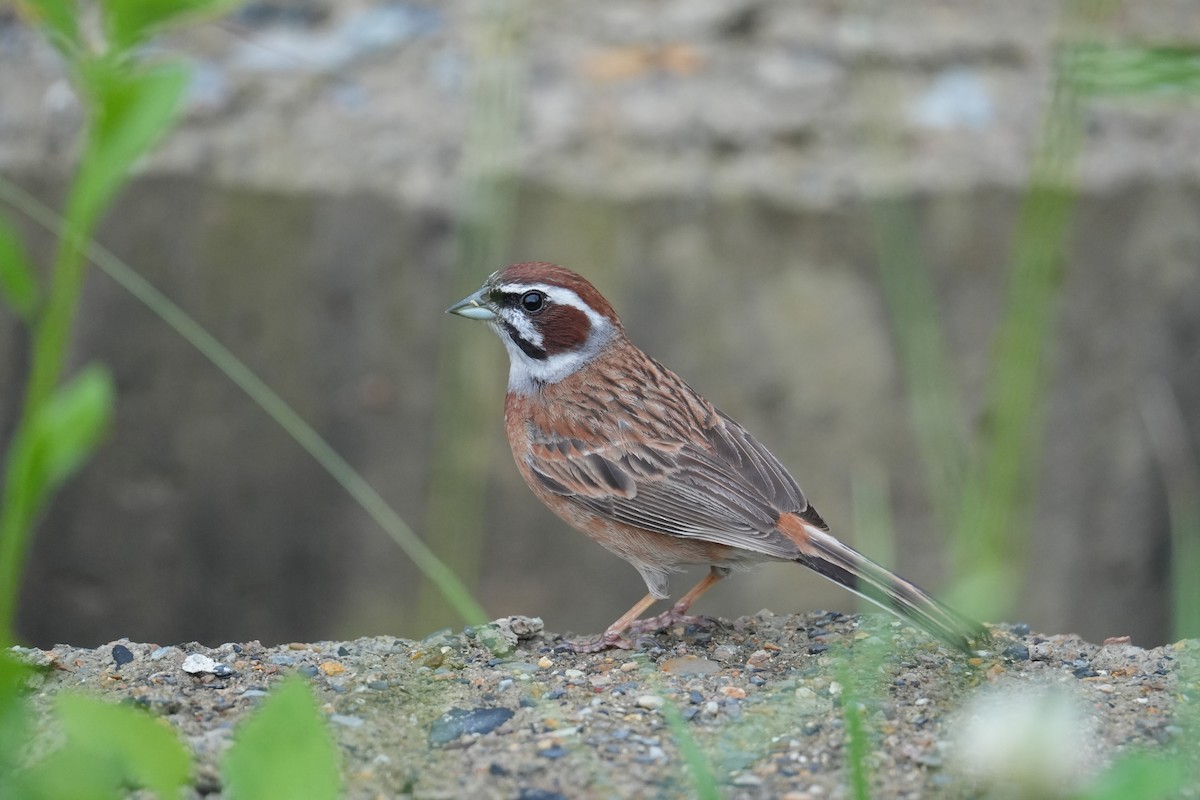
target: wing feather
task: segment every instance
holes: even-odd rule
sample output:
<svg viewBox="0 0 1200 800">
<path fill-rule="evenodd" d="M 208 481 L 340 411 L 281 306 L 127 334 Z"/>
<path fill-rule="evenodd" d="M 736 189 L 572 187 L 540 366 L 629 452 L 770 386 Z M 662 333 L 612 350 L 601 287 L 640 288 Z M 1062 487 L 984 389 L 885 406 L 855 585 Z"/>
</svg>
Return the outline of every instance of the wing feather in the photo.
<svg viewBox="0 0 1200 800">
<path fill-rule="evenodd" d="M 682 400 L 659 395 L 630 408 L 628 403 L 609 405 L 608 414 L 619 417 L 612 434 L 574 429 L 570 437 L 531 426 L 530 435 L 535 446 L 528 465 L 545 488 L 588 510 L 636 527 L 665 535 L 693 538 L 761 552 L 772 557 L 795 558 L 799 554 L 795 543 L 775 528 L 780 513 L 791 512 L 822 524 L 797 484 L 778 460 L 734 420 L 720 413 L 676 378 L 675 388 L 689 393 Z"/>
</svg>

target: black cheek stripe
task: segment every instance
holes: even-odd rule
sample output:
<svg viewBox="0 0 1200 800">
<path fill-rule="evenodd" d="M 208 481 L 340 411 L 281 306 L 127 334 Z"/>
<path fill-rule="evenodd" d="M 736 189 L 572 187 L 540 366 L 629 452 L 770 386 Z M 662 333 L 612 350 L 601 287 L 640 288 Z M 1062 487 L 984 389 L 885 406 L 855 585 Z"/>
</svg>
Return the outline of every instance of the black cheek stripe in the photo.
<svg viewBox="0 0 1200 800">
<path fill-rule="evenodd" d="M 547 352 L 543 349 L 536 346 L 521 337 L 516 328 L 507 322 L 502 322 L 503 327 L 510 338 L 527 356 L 535 360 L 545 360 L 547 357 Z"/>
</svg>

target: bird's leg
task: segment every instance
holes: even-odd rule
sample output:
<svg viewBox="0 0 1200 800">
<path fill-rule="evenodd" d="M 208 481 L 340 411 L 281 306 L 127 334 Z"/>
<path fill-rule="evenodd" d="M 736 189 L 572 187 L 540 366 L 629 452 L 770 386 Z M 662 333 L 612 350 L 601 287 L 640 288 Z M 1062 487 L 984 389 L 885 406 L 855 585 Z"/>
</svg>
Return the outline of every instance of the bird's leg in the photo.
<svg viewBox="0 0 1200 800">
<path fill-rule="evenodd" d="M 643 620 L 630 620 L 628 634 L 635 635 L 659 631 L 678 623 L 697 624 L 704 621 L 703 617 L 688 616 L 686 613 L 694 602 L 720 580 L 729 574 L 729 569 L 713 566 L 708 574 L 668 610 L 654 617 Z"/>
<path fill-rule="evenodd" d="M 640 615 L 658 599 L 652 594 L 647 594 L 628 611 L 606 629 L 605 633 L 598 637 L 586 640 L 574 641 L 565 643 L 566 648 L 573 652 L 580 653 L 587 653 L 596 652 L 610 648 L 632 649 L 635 645 L 633 641 L 627 638 L 623 634 Z"/>
</svg>

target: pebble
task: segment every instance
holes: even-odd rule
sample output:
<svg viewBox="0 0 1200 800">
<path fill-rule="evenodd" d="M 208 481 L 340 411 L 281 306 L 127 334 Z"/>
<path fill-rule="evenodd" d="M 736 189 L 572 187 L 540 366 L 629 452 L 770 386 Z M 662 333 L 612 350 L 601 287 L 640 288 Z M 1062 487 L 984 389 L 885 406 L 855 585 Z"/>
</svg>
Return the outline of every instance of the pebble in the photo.
<svg viewBox="0 0 1200 800">
<path fill-rule="evenodd" d="M 174 648 L 167 646 L 161 646 L 152 651 L 149 657 L 151 661 L 159 661 L 168 655 Z"/>
<path fill-rule="evenodd" d="M 436 746 L 446 744 L 468 733 L 488 734 L 513 717 L 514 712 L 508 708 L 490 707 L 481 707 L 469 710 L 453 707 L 432 723 L 428 739 L 430 744 Z"/>
<path fill-rule="evenodd" d="M 127 647 L 121 644 L 117 644 L 112 647 L 111 654 L 114 662 L 118 669 L 125 664 L 131 663 L 134 659 L 134 655 Z"/>
<path fill-rule="evenodd" d="M 728 698 L 737 699 L 743 699 L 747 697 L 747 694 L 745 690 L 739 687 L 733 686 L 723 686 L 718 689 L 719 693 Z"/>
<path fill-rule="evenodd" d="M 575 679 L 582 678 L 585 674 L 582 670 L 571 668 L 564 671 L 563 675 L 568 679 Z"/>
<path fill-rule="evenodd" d="M 344 665 L 336 661 L 327 661 L 321 663 L 319 666 L 320 671 L 327 676 L 335 676 L 343 674 L 346 671 Z"/>
<path fill-rule="evenodd" d="M 1018 661 L 1028 661 L 1030 658 L 1030 652 L 1027 646 L 1020 644 L 1013 644 L 1004 650 L 1003 656 L 1009 660 Z"/>
<path fill-rule="evenodd" d="M 213 673 L 217 666 L 217 662 L 209 656 L 197 653 L 192 653 L 185 658 L 181 666 L 182 670 L 190 674 L 198 674 Z"/>
<path fill-rule="evenodd" d="M 665 702 L 661 696 L 653 695 L 642 695 L 637 698 L 636 702 L 639 707 L 653 710 L 662 708 Z"/>
<path fill-rule="evenodd" d="M 721 645 L 713 649 L 712 656 L 716 661 L 725 662 L 732 661 L 738 658 L 739 654 L 738 648 L 728 645 Z"/>
<path fill-rule="evenodd" d="M 537 666 L 542 669 L 548 669 L 553 666 L 553 662 L 550 658 L 546 656 L 542 656 L 537 663 Z"/>
</svg>

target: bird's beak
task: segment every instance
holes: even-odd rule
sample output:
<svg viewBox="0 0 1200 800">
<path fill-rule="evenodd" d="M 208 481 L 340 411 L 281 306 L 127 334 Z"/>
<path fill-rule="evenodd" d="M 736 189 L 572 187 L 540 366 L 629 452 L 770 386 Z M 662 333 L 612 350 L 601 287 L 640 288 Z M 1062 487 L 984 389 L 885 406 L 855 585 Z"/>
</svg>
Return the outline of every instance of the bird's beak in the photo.
<svg viewBox="0 0 1200 800">
<path fill-rule="evenodd" d="M 485 286 L 448 308 L 445 313 L 455 314 L 471 319 L 487 321 L 494 320 L 497 316 L 486 296 L 487 287 Z"/>
</svg>

